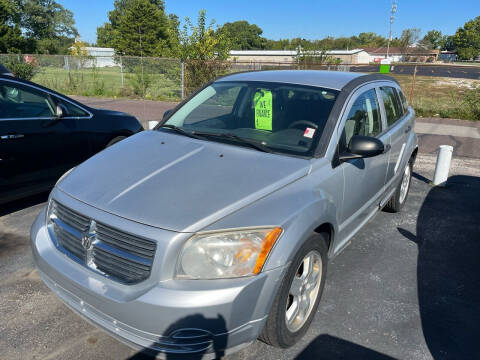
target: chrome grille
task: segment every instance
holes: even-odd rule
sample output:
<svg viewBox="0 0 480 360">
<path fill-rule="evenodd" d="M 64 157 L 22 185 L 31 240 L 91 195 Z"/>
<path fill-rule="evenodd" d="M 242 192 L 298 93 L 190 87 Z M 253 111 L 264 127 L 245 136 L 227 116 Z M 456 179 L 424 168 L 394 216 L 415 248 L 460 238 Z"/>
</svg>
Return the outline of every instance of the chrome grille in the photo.
<svg viewBox="0 0 480 360">
<path fill-rule="evenodd" d="M 150 240 L 136 236 L 97 222 L 70 209 L 52 199 L 49 205 L 48 226 L 51 237 L 58 249 L 76 261 L 109 278 L 123 283 L 132 284 L 142 281 L 148 278 L 150 274 L 156 248 L 156 243 Z"/>
<path fill-rule="evenodd" d="M 89 227 L 90 219 L 64 206 L 57 202 L 54 202 L 55 214 L 61 221 L 70 226 L 81 232 L 85 231 Z"/>
</svg>

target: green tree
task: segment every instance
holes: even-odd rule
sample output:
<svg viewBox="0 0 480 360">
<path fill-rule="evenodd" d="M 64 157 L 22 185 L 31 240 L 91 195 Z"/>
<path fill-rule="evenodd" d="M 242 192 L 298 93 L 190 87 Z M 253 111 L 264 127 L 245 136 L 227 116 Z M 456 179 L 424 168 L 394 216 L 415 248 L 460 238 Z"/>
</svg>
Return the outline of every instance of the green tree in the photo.
<svg viewBox="0 0 480 360">
<path fill-rule="evenodd" d="M 351 38 L 355 40 L 355 47 L 379 47 L 386 46 L 387 41 L 384 37 L 373 32 L 363 32 L 358 35 L 358 37 L 354 36 Z"/>
<path fill-rule="evenodd" d="M 444 47 L 445 43 L 444 44 L 445 39 L 441 32 L 442 31 L 435 30 L 431 30 L 426 33 L 426 34 L 421 41 L 421 44 L 425 46 L 430 49 L 441 49 Z"/>
<path fill-rule="evenodd" d="M 108 13 L 109 22 L 97 28 L 97 45 L 102 46 L 113 47 L 118 54 L 137 56 L 143 55 L 148 56 L 172 56 L 178 48 L 178 28 L 179 24 L 178 17 L 173 14 L 167 17 L 163 0 L 114 0 L 114 9 Z"/>
<path fill-rule="evenodd" d="M 223 32 L 215 32 L 213 28 L 215 22 L 213 19 L 207 27 L 206 22 L 206 10 L 200 10 L 197 20 L 197 25 L 193 25 L 189 18 L 185 18 L 185 24 L 183 30 L 179 32 L 180 48 L 179 57 L 183 60 L 226 60 L 229 56 L 229 52 L 231 48 L 231 43 L 228 35 Z"/>
<path fill-rule="evenodd" d="M 141 56 L 157 56 L 161 55 L 158 50 L 161 42 L 167 39 L 167 18 L 163 12 L 155 5 L 148 0 L 131 0 L 119 20 L 116 37 L 114 39 L 112 44 L 118 54 L 124 55 Z"/>
<path fill-rule="evenodd" d="M 115 34 L 115 30 L 111 23 L 105 23 L 101 26 L 97 28 L 97 36 L 96 45 L 102 47 L 111 47 L 116 36 Z"/>
<path fill-rule="evenodd" d="M 65 37 L 73 37 L 78 36 L 78 32 L 74 25 L 73 13 L 70 10 L 66 9 L 60 4 L 53 0 L 24 0 L 20 2 L 22 11 L 22 26 L 26 33 L 27 37 L 39 40 L 43 39 Z"/>
<path fill-rule="evenodd" d="M 185 62 L 186 76 L 185 75 L 187 93 L 189 93 L 228 70 L 229 65 L 225 60 L 229 57 L 229 53 L 231 46 L 231 42 L 225 32 L 214 31 L 213 27 L 215 23 L 214 19 L 207 26 L 206 14 L 206 10 L 201 10 L 198 16 L 196 26 L 191 22 L 189 18 L 185 18 L 185 24 L 182 31 L 179 32 L 179 49 L 178 56 Z"/>
<path fill-rule="evenodd" d="M 402 49 L 403 52 L 407 52 L 407 49 L 417 42 L 420 36 L 420 34 L 421 30 L 417 28 L 411 28 L 403 30 L 401 36 L 399 40 L 399 44 Z"/>
<path fill-rule="evenodd" d="M 456 32 L 454 36 L 454 43 L 459 57 L 464 60 L 470 60 L 476 58 L 480 53 L 480 16 L 465 23 L 463 27 L 459 28 Z"/>
<path fill-rule="evenodd" d="M 11 0 L 0 0 L 0 53 L 20 53 L 24 48 L 25 44 L 25 40 L 23 36 L 19 25 L 20 19 L 20 10 L 17 4 Z"/>
<path fill-rule="evenodd" d="M 443 45 L 441 50 L 454 51 L 455 49 L 455 39 L 453 35 L 444 35 L 443 39 L 442 41 Z"/>
<path fill-rule="evenodd" d="M 232 49 L 239 50 L 253 50 L 264 49 L 266 45 L 267 40 L 261 36 L 263 34 L 263 30 L 255 24 L 251 24 L 243 20 L 244 21 L 226 22 L 223 26 L 219 28 L 218 32 L 223 32 L 230 38 L 231 42 Z"/>
<path fill-rule="evenodd" d="M 76 30 L 72 12 L 53 0 L 0 0 L 0 10 L 3 26 L 11 27 L 6 37 L 10 39 L 14 38 L 17 43 L 23 38 L 22 44 L 18 50 L 22 52 L 59 53 L 67 53 L 69 46 L 73 43 L 74 37 L 78 35 L 78 31 Z M 0 34 L 5 28 L 0 25 Z M 4 9 L 10 9 L 10 11 L 4 11 Z"/>
</svg>

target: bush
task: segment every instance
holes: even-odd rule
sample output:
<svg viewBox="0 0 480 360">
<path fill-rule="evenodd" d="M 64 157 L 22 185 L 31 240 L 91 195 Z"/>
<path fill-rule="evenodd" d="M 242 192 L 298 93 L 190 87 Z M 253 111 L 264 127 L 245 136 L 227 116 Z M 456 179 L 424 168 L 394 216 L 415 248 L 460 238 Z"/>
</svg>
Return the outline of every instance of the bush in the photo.
<svg viewBox="0 0 480 360">
<path fill-rule="evenodd" d="M 227 74 L 231 66 L 230 62 L 215 60 L 210 60 L 206 61 L 202 60 L 190 60 L 185 62 L 185 87 L 187 95 L 193 92 L 197 89 L 209 82 L 213 80 L 219 76 Z"/>
<path fill-rule="evenodd" d="M 130 84 L 132 87 L 133 93 L 138 96 L 146 97 L 147 93 L 147 90 L 151 87 L 152 83 L 152 79 L 151 75 L 142 68 L 142 66 L 137 66 L 134 70 L 133 76 L 130 80 Z"/>
<path fill-rule="evenodd" d="M 480 85 L 477 85 L 472 88 L 467 90 L 464 95 L 463 106 L 470 115 L 472 120 L 480 120 Z"/>
<path fill-rule="evenodd" d="M 37 69 L 33 64 L 29 63 L 24 63 L 13 62 L 9 63 L 4 64 L 16 77 L 27 80 L 31 80 L 35 75 L 37 71 Z"/>
</svg>

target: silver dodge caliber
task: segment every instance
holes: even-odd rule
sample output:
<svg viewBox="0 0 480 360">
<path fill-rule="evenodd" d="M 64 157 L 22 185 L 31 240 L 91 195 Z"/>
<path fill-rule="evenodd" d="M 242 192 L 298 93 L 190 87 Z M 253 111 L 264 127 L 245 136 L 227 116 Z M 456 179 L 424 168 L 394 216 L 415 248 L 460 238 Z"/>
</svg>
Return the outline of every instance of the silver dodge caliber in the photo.
<svg viewBox="0 0 480 360">
<path fill-rule="evenodd" d="M 240 349 L 258 338 L 271 345 L 285 347 L 293 345 L 307 330 L 315 315 L 323 291 L 328 261 L 348 245 L 354 235 L 382 208 L 399 212 L 406 200 L 417 150 L 414 113 L 397 82 L 386 75 L 336 72 L 284 70 L 233 74 L 210 83 L 165 115 L 155 130 L 139 133 L 101 152 L 64 175 L 52 191 L 48 205 L 32 225 L 31 238 L 35 261 L 45 284 L 73 310 L 117 338 L 134 347 L 155 353 L 193 354 L 197 356 L 216 357 Z"/>
</svg>

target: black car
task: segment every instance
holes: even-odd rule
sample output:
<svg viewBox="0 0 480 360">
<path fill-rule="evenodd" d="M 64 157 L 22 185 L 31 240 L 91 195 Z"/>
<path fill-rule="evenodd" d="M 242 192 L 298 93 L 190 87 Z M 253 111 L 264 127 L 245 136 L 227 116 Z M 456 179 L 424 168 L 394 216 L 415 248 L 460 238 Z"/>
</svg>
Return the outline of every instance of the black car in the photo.
<svg viewBox="0 0 480 360">
<path fill-rule="evenodd" d="M 4 75 L 13 76 L 12 72 L 2 64 L 0 62 L 0 75 Z"/>
<path fill-rule="evenodd" d="M 23 197 L 49 190 L 63 173 L 109 146 L 144 129 L 135 117 L 125 113 L 88 107 L 72 99 L 34 83 L 6 75 L 0 75 L 0 204 Z"/>
</svg>

